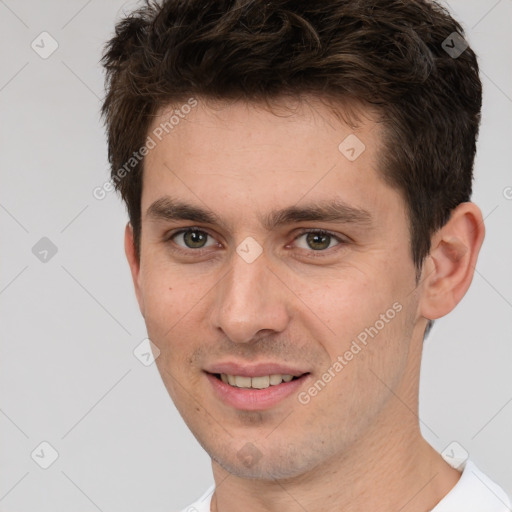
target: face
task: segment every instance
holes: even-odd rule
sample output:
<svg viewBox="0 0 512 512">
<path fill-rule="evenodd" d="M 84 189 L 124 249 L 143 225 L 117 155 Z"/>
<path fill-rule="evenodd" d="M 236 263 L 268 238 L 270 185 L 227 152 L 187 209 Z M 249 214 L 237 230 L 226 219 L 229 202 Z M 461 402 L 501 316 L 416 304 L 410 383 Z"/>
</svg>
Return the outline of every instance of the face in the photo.
<svg viewBox="0 0 512 512">
<path fill-rule="evenodd" d="M 279 115 L 256 104 L 232 103 L 214 107 L 200 100 L 146 156 L 143 183 L 140 267 L 132 258 L 131 265 L 137 296 L 150 338 L 160 351 L 156 364 L 169 393 L 187 425 L 215 462 L 234 475 L 262 478 L 293 477 L 307 472 L 336 456 L 347 454 L 369 432 L 390 421 L 390 390 L 407 389 L 415 377 L 408 355 L 417 337 L 418 298 L 409 244 L 408 222 L 402 197 L 379 177 L 380 127 L 368 117 L 354 130 L 337 119 L 326 106 L 311 99 L 292 111 Z M 150 133 L 171 116 L 169 110 L 155 119 Z"/>
</svg>

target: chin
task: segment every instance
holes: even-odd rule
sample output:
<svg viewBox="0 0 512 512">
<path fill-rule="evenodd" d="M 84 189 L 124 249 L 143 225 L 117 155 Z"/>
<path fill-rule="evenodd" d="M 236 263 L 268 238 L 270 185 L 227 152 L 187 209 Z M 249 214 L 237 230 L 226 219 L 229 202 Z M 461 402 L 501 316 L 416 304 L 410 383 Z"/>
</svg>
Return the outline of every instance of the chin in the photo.
<svg viewBox="0 0 512 512">
<path fill-rule="evenodd" d="M 303 470 L 295 468 L 283 467 L 282 462 L 274 464 L 268 461 L 264 464 L 259 463 L 248 467 L 238 460 L 227 460 L 224 458 L 212 457 L 224 470 L 231 474 L 240 478 L 272 481 L 285 479 L 294 477 L 302 473 Z"/>
<path fill-rule="evenodd" d="M 283 453 L 282 448 L 276 447 L 273 454 L 264 453 L 256 448 L 250 442 L 240 450 L 233 452 L 233 445 L 220 453 L 216 450 L 206 449 L 210 457 L 226 471 L 231 474 L 240 478 L 266 480 L 270 481 L 290 479 L 299 476 L 315 467 L 315 462 L 305 460 L 304 454 L 295 453 L 295 457 L 288 449 L 288 453 Z"/>
</svg>

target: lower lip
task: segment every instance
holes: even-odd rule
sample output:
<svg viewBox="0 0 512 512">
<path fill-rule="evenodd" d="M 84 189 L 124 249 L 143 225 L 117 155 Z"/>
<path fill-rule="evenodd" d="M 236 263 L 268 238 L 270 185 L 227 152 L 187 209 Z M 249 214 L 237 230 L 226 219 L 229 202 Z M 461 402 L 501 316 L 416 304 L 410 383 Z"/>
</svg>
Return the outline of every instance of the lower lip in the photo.
<svg viewBox="0 0 512 512">
<path fill-rule="evenodd" d="M 253 411 L 271 408 L 298 390 L 298 389 L 310 375 L 306 374 L 292 381 L 270 386 L 264 389 L 244 388 L 235 387 L 225 383 L 210 373 L 206 373 L 206 375 L 216 393 L 224 403 L 237 409 Z"/>
</svg>

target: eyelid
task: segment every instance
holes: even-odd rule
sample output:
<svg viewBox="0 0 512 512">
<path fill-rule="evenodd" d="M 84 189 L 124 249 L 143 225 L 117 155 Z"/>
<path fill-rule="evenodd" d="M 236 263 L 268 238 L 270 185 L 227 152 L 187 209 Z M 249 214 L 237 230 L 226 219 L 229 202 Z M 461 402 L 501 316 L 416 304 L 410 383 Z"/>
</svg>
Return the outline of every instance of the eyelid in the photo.
<svg viewBox="0 0 512 512">
<path fill-rule="evenodd" d="M 219 243 L 216 239 L 207 229 L 197 226 L 188 226 L 190 227 L 180 228 L 174 231 L 168 232 L 164 237 L 164 242 L 173 242 L 173 239 L 177 236 L 184 233 L 198 231 L 204 233 L 209 237 L 215 240 Z M 196 252 L 200 252 L 205 249 L 209 247 L 196 249 L 186 248 L 178 245 L 176 250 L 180 251 L 188 252 L 192 251 Z"/>
<path fill-rule="evenodd" d="M 300 236 L 310 233 L 314 233 L 325 234 L 330 236 L 335 239 L 341 243 L 348 243 L 349 239 L 347 236 L 338 234 L 322 228 L 302 228 L 300 232 L 294 237 L 294 240 Z"/>
<path fill-rule="evenodd" d="M 304 228 L 294 237 L 293 242 L 294 242 L 303 235 L 311 233 L 324 235 L 328 235 L 339 243 L 331 247 L 321 250 L 298 248 L 306 258 L 327 258 L 333 255 L 336 251 L 340 250 L 350 243 L 350 239 L 345 236 L 341 236 L 328 230 L 321 228 Z"/>
</svg>

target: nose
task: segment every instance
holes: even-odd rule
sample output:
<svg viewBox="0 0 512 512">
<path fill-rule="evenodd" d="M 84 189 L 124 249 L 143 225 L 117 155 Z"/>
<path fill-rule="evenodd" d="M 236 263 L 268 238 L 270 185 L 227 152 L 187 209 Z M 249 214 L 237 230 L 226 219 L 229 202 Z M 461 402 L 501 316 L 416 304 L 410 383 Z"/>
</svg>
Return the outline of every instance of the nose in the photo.
<svg viewBox="0 0 512 512">
<path fill-rule="evenodd" d="M 211 319 L 215 328 L 220 329 L 232 341 L 238 343 L 248 343 L 263 335 L 284 331 L 289 323 L 287 288 L 276 275 L 276 271 L 269 268 L 269 262 L 264 251 L 257 259 L 249 263 L 236 252 L 233 252 L 227 274 L 220 280 L 215 289 L 215 303 Z"/>
</svg>

